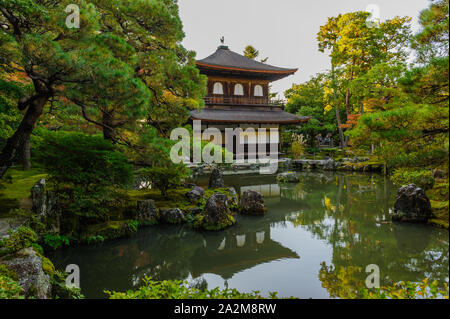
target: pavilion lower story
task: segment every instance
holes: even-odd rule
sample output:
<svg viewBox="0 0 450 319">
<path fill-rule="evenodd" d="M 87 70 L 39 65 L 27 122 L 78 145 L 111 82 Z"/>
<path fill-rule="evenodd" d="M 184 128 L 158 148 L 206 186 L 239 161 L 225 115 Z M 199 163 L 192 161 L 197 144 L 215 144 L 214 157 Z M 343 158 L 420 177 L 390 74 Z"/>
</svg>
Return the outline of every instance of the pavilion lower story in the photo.
<svg viewBox="0 0 450 319">
<path fill-rule="evenodd" d="M 202 123 L 201 128 L 203 140 L 213 142 L 234 154 L 234 158 L 242 158 L 246 159 L 253 158 L 258 158 L 258 154 L 263 154 L 268 156 L 272 153 L 273 154 L 279 155 L 281 151 L 280 144 L 280 126 L 277 124 L 258 124 L 214 123 Z M 221 140 L 213 139 L 208 133 L 208 129 L 212 129 L 211 128 L 219 130 L 221 134 Z"/>
<path fill-rule="evenodd" d="M 301 117 L 285 112 L 280 109 L 265 109 L 233 107 L 219 109 L 217 108 L 204 108 L 206 109 L 191 112 L 191 119 L 196 125 L 201 124 L 202 140 L 213 142 L 223 147 L 228 151 L 233 153 L 235 159 L 253 159 L 264 154 L 266 156 L 281 156 L 280 135 L 280 129 L 282 125 L 289 125 L 296 124 L 308 121 L 310 117 Z M 219 140 L 214 132 L 221 131 Z"/>
</svg>

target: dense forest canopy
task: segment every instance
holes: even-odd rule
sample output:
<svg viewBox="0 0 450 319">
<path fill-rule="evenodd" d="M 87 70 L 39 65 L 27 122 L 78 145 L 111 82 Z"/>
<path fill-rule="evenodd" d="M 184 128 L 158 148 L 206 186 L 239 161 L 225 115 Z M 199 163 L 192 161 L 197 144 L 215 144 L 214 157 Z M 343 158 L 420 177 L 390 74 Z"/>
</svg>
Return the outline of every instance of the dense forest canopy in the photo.
<svg viewBox="0 0 450 319">
<path fill-rule="evenodd" d="M 194 53 L 183 48 L 181 41 L 184 37 L 176 0 L 152 1 L 79 1 L 1 0 L 0 5 L 0 58 L 2 95 L 1 100 L 1 115 L 2 126 L 0 135 L 3 139 L 0 160 L 0 177 L 20 157 L 34 129 L 44 123 L 51 127 L 83 130 L 93 132 L 100 130 L 105 138 L 115 143 L 124 144 L 142 156 L 134 155 L 137 161 L 143 161 L 156 151 L 149 151 L 149 140 L 167 137 L 167 133 L 172 127 L 184 124 L 188 116 L 188 110 L 201 106 L 205 88 L 205 78 L 201 76 L 195 66 Z M 80 28 L 67 28 L 65 22 L 67 14 L 64 10 L 68 4 L 78 4 L 80 11 Z M 150 125 L 136 125 L 142 121 Z M 165 152 L 156 152 L 160 156 Z"/>
<path fill-rule="evenodd" d="M 420 17 L 421 30 L 415 36 L 410 32 L 410 17 L 397 17 L 380 23 L 374 27 L 366 22 L 369 14 L 362 12 L 348 13 L 329 18 L 327 23 L 321 27 L 317 36 L 319 51 L 329 53 L 332 67 L 330 71 L 315 76 L 308 82 L 293 85 L 286 93 L 288 100 L 287 111 L 303 115 L 311 115 L 315 118 L 298 131 L 311 139 L 318 133 L 330 133 L 340 140 L 341 147 L 351 144 L 352 149 L 373 150 L 393 167 L 435 168 L 448 165 L 448 44 L 448 0 L 431 1 L 430 7 L 421 12 Z M 354 122 L 355 114 L 359 120 Z"/>
</svg>

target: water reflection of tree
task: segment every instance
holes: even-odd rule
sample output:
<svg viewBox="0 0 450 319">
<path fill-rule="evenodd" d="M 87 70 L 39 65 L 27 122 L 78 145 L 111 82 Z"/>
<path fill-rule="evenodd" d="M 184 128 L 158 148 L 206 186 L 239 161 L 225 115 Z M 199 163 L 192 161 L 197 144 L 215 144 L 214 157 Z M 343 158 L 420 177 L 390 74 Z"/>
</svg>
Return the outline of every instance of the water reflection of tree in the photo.
<svg viewBox="0 0 450 319">
<path fill-rule="evenodd" d="M 302 179 L 303 188 L 307 193 L 303 209 L 290 215 L 287 219 L 295 225 L 305 228 L 319 239 L 324 240 L 333 248 L 332 265 L 322 264 L 319 274 L 319 278 L 332 297 L 350 298 L 359 296 L 367 275 L 364 270 L 368 264 L 377 264 L 381 269 L 381 284 L 389 285 L 401 280 L 418 282 L 427 276 L 442 283 L 448 280 L 448 242 L 437 240 L 441 231 L 423 225 L 397 224 L 390 223 L 389 208 L 392 203 L 392 197 L 389 181 L 381 176 L 347 175 L 335 175 L 333 183 L 324 183 L 307 176 Z M 284 195 L 289 196 L 289 192 L 285 192 Z"/>
</svg>

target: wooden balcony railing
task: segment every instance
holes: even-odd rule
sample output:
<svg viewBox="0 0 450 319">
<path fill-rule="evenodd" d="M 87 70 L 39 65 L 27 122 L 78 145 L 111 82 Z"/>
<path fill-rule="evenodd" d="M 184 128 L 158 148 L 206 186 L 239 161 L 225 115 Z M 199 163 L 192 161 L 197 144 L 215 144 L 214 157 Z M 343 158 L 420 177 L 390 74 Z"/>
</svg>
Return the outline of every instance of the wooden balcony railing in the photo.
<svg viewBox="0 0 450 319">
<path fill-rule="evenodd" d="M 261 98 L 252 97 L 252 98 L 245 97 L 225 96 L 215 97 L 217 96 L 210 96 L 204 98 L 206 105 L 236 105 L 259 106 L 263 106 L 282 107 L 284 106 L 283 101 L 276 100 L 272 100 L 263 97 Z"/>
</svg>

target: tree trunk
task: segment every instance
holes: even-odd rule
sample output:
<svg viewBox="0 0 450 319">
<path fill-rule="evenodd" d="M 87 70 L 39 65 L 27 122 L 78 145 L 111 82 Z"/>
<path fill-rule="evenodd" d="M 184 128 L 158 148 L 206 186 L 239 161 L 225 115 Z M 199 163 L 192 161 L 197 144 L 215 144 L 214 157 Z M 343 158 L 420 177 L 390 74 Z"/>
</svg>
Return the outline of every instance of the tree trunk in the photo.
<svg viewBox="0 0 450 319">
<path fill-rule="evenodd" d="M 23 166 L 23 170 L 25 171 L 30 170 L 31 166 L 31 162 L 30 141 L 30 136 L 28 136 L 25 141 L 22 148 L 23 152 L 22 156 Z"/>
<path fill-rule="evenodd" d="M 102 115 L 103 133 L 104 139 L 109 140 L 114 143 L 115 139 L 114 126 L 114 121 L 112 113 L 108 112 L 103 112 Z"/>
<path fill-rule="evenodd" d="M 348 121 L 348 117 L 350 113 L 351 115 L 350 104 L 350 90 L 351 89 L 347 88 L 345 102 L 346 113 L 347 117 L 347 121 Z"/>
<path fill-rule="evenodd" d="M 344 136 L 343 131 L 341 127 L 342 122 L 338 108 L 337 101 L 337 97 L 335 81 L 335 78 L 334 65 L 332 61 L 332 82 L 334 98 L 335 109 L 337 122 L 339 135 L 340 141 L 340 148 L 344 148 L 345 146 Z"/>
<path fill-rule="evenodd" d="M 30 135 L 34 128 L 36 123 L 41 115 L 44 107 L 49 98 L 49 95 L 41 95 L 33 100 L 30 104 L 19 126 L 13 136 L 8 139 L 7 142 L 0 155 L 0 179 L 5 174 L 8 168 L 12 166 L 13 162 L 22 148 L 27 139 L 29 139 Z"/>
<path fill-rule="evenodd" d="M 338 127 L 339 134 L 340 140 L 340 147 L 343 148 L 345 147 L 345 143 L 343 131 L 341 127 L 342 122 L 341 121 L 340 115 L 337 104 L 335 107 L 335 109 L 336 115 Z"/>
</svg>

